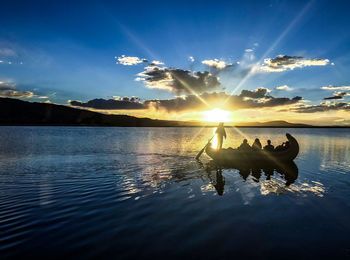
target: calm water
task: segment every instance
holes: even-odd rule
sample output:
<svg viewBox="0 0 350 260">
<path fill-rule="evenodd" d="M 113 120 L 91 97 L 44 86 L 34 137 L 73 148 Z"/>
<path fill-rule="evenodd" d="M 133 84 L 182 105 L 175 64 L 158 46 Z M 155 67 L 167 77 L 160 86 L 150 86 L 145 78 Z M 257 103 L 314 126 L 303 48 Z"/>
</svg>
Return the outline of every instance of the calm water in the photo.
<svg viewBox="0 0 350 260">
<path fill-rule="evenodd" d="M 224 169 L 220 178 L 215 169 L 208 168 L 208 157 L 203 153 L 201 164 L 192 159 L 211 136 L 213 129 L 188 128 L 96 128 L 74 127 L 0 127 L 0 258 L 39 256 L 94 258 L 106 256 L 120 259 L 141 257 L 145 258 L 195 256 L 203 258 L 228 259 L 247 257 L 289 259 L 325 256 L 340 257 L 350 257 L 350 129 L 227 129 L 229 139 L 223 146 L 237 146 L 245 135 L 250 142 L 258 135 L 264 144 L 268 138 L 276 144 L 285 140 L 285 133 L 289 132 L 297 138 L 301 147 L 300 153 L 295 161 L 298 171 L 293 184 L 286 186 L 285 176 L 275 171 L 269 178 L 265 173 L 242 175 L 237 169 Z"/>
</svg>

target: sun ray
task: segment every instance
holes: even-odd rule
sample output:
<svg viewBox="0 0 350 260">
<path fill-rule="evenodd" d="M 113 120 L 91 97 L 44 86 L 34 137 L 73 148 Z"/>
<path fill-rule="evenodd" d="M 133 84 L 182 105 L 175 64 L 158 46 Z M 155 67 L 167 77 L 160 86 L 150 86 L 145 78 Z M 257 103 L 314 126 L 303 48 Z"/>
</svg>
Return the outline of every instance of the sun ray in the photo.
<svg viewBox="0 0 350 260">
<path fill-rule="evenodd" d="M 311 6 L 313 4 L 314 0 L 310 1 L 309 1 L 301 11 L 292 21 L 287 27 L 274 42 L 265 52 L 261 57 L 258 62 L 256 62 L 246 75 L 244 77 L 233 90 L 230 95 L 224 102 L 224 104 L 226 104 L 232 94 L 233 94 L 244 85 L 245 82 L 254 74 L 255 70 L 254 68 L 260 64 L 269 54 L 281 41 L 297 23 L 307 11 Z"/>
</svg>

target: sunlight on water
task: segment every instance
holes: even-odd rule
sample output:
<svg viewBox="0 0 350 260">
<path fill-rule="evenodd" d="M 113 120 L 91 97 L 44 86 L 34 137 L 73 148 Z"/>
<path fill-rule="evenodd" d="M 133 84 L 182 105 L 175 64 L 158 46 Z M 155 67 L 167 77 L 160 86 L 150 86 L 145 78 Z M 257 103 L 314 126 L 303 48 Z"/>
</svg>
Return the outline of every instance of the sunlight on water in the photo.
<svg viewBox="0 0 350 260">
<path fill-rule="evenodd" d="M 340 246 L 338 241 L 346 241 L 350 232 L 349 216 L 350 208 L 350 132 L 346 129 L 282 129 L 226 128 L 227 137 L 224 141 L 224 147 L 237 147 L 246 137 L 250 145 L 257 136 L 264 145 L 269 138 L 275 146 L 286 140 L 285 133 L 289 132 L 299 140 L 300 152 L 291 168 L 265 169 L 254 169 L 254 165 L 240 169 L 225 169 L 215 168 L 205 152 L 197 162 L 194 158 L 215 132 L 215 128 L 100 128 L 66 127 L 0 127 L 0 222 L 2 233 L 0 253 L 5 259 L 25 255 L 40 255 L 41 250 L 49 251 L 61 256 L 79 257 L 121 255 L 132 257 L 136 247 L 146 255 L 154 254 L 150 249 L 156 244 L 169 251 L 173 250 L 173 241 L 186 252 L 191 252 L 196 241 L 206 244 L 220 243 L 215 252 L 222 256 L 221 245 L 227 248 L 242 248 L 242 240 L 246 245 L 258 244 L 271 250 L 281 250 L 281 236 L 292 249 L 298 250 L 317 236 L 323 238 L 312 251 L 325 247 Z M 213 256 L 212 252 L 196 244 L 205 255 Z M 216 147 L 218 139 L 213 139 L 212 145 Z M 236 234 L 227 236 L 222 240 L 222 234 Z M 341 244 L 342 248 L 347 248 L 349 244 Z M 46 243 L 48 238 L 56 243 Z"/>
<path fill-rule="evenodd" d="M 213 130 L 213 134 L 214 136 L 211 142 L 212 142 L 211 147 L 215 149 L 217 148 L 218 142 L 217 134 L 215 134 L 217 128 L 214 128 Z"/>
<path fill-rule="evenodd" d="M 324 187 L 320 182 L 315 185 L 304 183 L 287 186 L 285 184 L 282 180 L 269 180 L 267 181 L 262 182 L 261 186 L 260 191 L 262 195 L 275 194 L 282 194 L 290 192 L 302 195 L 303 196 L 307 196 L 308 192 L 317 196 L 322 197 L 324 196 L 325 191 Z"/>
</svg>

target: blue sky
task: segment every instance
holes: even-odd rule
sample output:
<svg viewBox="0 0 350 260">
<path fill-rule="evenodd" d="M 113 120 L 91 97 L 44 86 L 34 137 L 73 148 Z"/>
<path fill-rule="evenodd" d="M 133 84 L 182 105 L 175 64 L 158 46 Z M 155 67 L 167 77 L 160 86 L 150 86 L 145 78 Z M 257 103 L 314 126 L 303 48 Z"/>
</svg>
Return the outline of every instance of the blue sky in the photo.
<svg viewBox="0 0 350 260">
<path fill-rule="evenodd" d="M 20 97 L 32 101 L 42 101 L 49 100 L 54 103 L 67 104 L 68 100 L 77 100 L 85 102 L 98 98 L 109 99 L 113 97 L 135 96 L 143 100 L 172 99 L 179 95 L 194 94 L 188 93 L 147 87 L 147 80 L 135 81 L 137 74 L 145 71 L 145 67 L 155 60 L 165 63 L 159 67 L 185 69 L 191 73 L 208 71 L 220 80 L 220 87 L 209 91 L 223 91 L 229 94 L 239 95 L 243 89 L 253 91 L 259 87 L 268 88 L 270 96 L 292 98 L 300 95 L 305 101 L 303 105 L 318 105 L 324 102 L 323 98 L 332 96 L 337 90 L 341 91 L 345 89 L 324 90 L 320 88 L 327 86 L 350 86 L 350 20 L 347 16 L 350 12 L 350 4 L 345 1 L 73 1 L 11 1 L 1 3 L 0 33 L 0 82 L 18 92 L 30 92 L 34 94 Z M 275 59 L 279 55 L 291 57 L 301 57 L 299 66 L 284 68 L 279 71 L 255 72 L 246 77 L 243 71 L 268 64 L 263 59 Z M 204 65 L 203 61 L 216 59 L 232 65 L 231 68 L 213 72 L 213 66 Z M 121 56 L 142 58 L 149 61 L 130 66 L 116 63 Z M 334 102 L 349 103 L 349 97 L 344 94 L 341 99 L 330 100 Z M 276 90 L 276 87 L 287 85 L 290 90 Z M 341 117 L 347 120 L 343 110 Z"/>
</svg>

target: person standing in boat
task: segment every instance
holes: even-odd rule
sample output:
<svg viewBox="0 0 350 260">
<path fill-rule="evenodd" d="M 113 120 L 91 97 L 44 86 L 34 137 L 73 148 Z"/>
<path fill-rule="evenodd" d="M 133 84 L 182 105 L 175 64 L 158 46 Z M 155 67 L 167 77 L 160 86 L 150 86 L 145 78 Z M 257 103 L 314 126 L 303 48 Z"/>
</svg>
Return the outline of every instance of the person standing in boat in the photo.
<svg viewBox="0 0 350 260">
<path fill-rule="evenodd" d="M 223 141 L 224 136 L 226 140 L 226 132 L 224 127 L 224 123 L 220 122 L 218 126 L 215 132 L 215 133 L 217 136 L 217 148 L 218 150 L 222 149 Z"/>
</svg>

